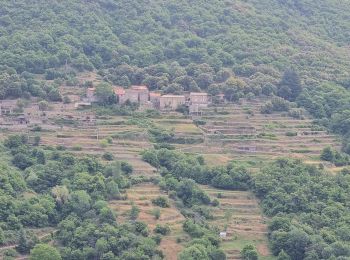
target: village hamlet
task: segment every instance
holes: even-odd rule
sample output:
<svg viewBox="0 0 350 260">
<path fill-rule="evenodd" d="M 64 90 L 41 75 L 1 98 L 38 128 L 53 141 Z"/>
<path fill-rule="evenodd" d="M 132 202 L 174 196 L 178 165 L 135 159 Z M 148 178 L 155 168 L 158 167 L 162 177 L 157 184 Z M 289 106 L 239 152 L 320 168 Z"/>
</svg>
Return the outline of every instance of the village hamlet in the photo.
<svg viewBox="0 0 350 260">
<path fill-rule="evenodd" d="M 190 92 L 179 95 L 175 94 L 164 94 L 164 95 L 159 92 L 149 91 L 148 86 L 132 86 L 129 88 L 125 88 L 117 86 L 114 86 L 113 89 L 117 102 L 117 103 L 121 105 L 127 102 L 135 103 L 143 107 L 151 108 L 163 111 L 174 111 L 180 107 L 184 106 L 188 108 L 189 114 L 199 114 L 201 110 L 208 107 L 211 103 L 211 97 L 208 93 L 200 92 Z M 87 88 L 85 97 L 82 98 L 82 100 L 76 103 L 76 108 L 81 107 L 88 106 L 99 101 L 96 92 L 96 88 Z M 219 95 L 215 98 L 219 99 L 222 97 Z"/>
</svg>

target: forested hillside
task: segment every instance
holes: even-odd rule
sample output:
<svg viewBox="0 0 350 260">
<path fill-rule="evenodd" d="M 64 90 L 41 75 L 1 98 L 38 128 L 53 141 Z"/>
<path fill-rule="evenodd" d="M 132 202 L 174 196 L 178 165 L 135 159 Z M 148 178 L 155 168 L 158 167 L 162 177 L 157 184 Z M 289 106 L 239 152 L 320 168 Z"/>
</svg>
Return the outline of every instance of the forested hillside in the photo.
<svg viewBox="0 0 350 260">
<path fill-rule="evenodd" d="M 349 175 L 350 153 L 350 0 L 23 0 L 5 0 L 0 5 L 0 239 L 0 258 L 8 259 L 150 259 L 211 260 L 238 259 L 287 260 L 348 259 L 350 252 Z M 163 94 L 179 94 L 203 91 L 214 97 L 211 104 L 193 118 L 184 104 L 171 113 L 164 113 L 129 102 L 118 103 L 112 84 L 127 88 L 133 85 L 144 85 Z M 82 109 L 75 107 L 83 98 L 87 87 L 95 86 L 96 103 L 85 102 Z M 6 102 L 16 104 L 13 110 L 6 108 Z"/>
<path fill-rule="evenodd" d="M 350 53 L 349 49 L 350 35 L 350 1 L 283 0 L 213 1 L 165 1 L 157 0 L 121 1 L 109 0 L 87 1 L 72 0 L 66 1 L 28 1 L 20 0 L 3 2 L 0 12 L 0 98 L 9 98 L 35 96 L 55 101 L 61 99 L 57 94 L 57 84 L 48 84 L 39 80 L 36 74 L 43 74 L 46 79 L 65 79 L 68 86 L 77 84 L 75 76 L 79 71 L 96 69 L 105 80 L 118 85 L 145 84 L 152 89 L 160 89 L 166 93 L 175 93 L 188 90 L 208 89 L 209 93 L 215 94 L 221 91 L 230 93 L 230 99 L 236 99 L 245 95 L 276 94 L 281 76 L 286 69 L 293 68 L 300 76 L 304 92 L 298 104 L 305 107 L 318 118 L 327 118 L 321 123 L 332 127 L 333 122 L 327 122 L 332 117 L 347 118 L 348 93 L 342 94 L 343 88 L 350 88 Z M 330 90 L 323 94 L 326 83 Z"/>
<path fill-rule="evenodd" d="M 25 71 L 33 73 L 43 73 L 51 68 L 59 68 L 67 63 L 80 70 L 114 68 L 122 64 L 141 67 L 177 61 L 181 67 L 186 67 L 191 63 L 207 63 L 211 67 L 202 72 L 216 72 L 225 67 L 232 69 L 236 75 L 252 79 L 269 77 L 278 78 L 281 71 L 291 66 L 297 68 L 308 84 L 328 79 L 348 87 L 350 65 L 348 44 L 350 40 L 350 9 L 349 2 L 304 0 L 224 1 L 163 1 L 159 0 L 119 1 L 108 0 L 88 1 L 74 0 L 64 1 L 21 1 L 7 1 L 2 4 L 0 15 L 1 32 L 0 36 L 1 64 L 15 69 L 19 74 Z M 147 76 L 162 77 L 171 80 L 184 72 L 180 69 L 175 73 L 173 67 L 168 67 L 174 75 L 166 75 L 168 70 L 164 67 L 157 73 L 151 69 L 146 70 Z M 141 80 L 141 75 L 135 79 L 129 77 L 129 80 Z M 123 76 L 130 76 L 124 72 Z"/>
</svg>

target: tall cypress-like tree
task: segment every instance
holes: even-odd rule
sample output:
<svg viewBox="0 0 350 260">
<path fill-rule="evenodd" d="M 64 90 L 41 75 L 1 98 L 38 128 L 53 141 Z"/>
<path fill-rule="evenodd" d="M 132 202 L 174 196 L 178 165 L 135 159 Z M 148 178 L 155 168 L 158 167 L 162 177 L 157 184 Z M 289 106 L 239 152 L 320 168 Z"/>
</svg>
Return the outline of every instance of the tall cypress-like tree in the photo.
<svg viewBox="0 0 350 260">
<path fill-rule="evenodd" d="M 282 78 L 278 85 L 278 95 L 281 97 L 290 101 L 295 101 L 297 97 L 298 97 L 302 90 L 300 78 L 296 71 L 292 70 L 293 69 L 289 69 L 284 72 L 284 73 Z"/>
</svg>

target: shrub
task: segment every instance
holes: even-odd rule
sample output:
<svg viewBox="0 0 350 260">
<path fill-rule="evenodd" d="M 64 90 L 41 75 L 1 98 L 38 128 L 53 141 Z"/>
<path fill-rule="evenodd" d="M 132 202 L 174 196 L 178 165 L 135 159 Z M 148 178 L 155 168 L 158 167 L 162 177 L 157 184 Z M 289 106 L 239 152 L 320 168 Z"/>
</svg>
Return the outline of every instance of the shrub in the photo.
<svg viewBox="0 0 350 260">
<path fill-rule="evenodd" d="M 131 208 L 129 216 L 131 220 L 136 220 L 138 217 L 140 210 L 136 205 L 132 205 L 132 208 Z"/>
<path fill-rule="evenodd" d="M 212 206 L 216 207 L 219 206 L 220 203 L 219 202 L 217 199 L 213 199 L 212 204 L 211 202 Z"/>
<path fill-rule="evenodd" d="M 40 136 L 35 136 L 34 139 L 34 143 L 33 144 L 34 146 L 38 146 L 40 142 L 41 138 Z"/>
<path fill-rule="evenodd" d="M 68 96 L 64 96 L 63 98 L 63 102 L 64 104 L 68 104 L 71 103 L 71 100 Z"/>
<path fill-rule="evenodd" d="M 299 108 L 292 108 L 294 109 L 290 109 L 290 112 L 289 110 L 288 115 L 296 119 L 303 119 L 304 110 Z"/>
<path fill-rule="evenodd" d="M 121 162 L 121 168 L 123 172 L 127 174 L 131 174 L 133 171 L 133 166 L 130 164 L 126 162 Z"/>
<path fill-rule="evenodd" d="M 79 145 L 74 145 L 72 148 L 73 151 L 81 151 L 82 149 L 83 148 Z"/>
<path fill-rule="evenodd" d="M 288 112 L 290 107 L 290 103 L 286 100 L 282 98 L 278 97 L 273 97 L 271 101 L 267 102 L 264 106 L 261 107 L 260 112 L 264 114 L 270 114 L 273 112 L 284 112 L 282 111 Z"/>
<path fill-rule="evenodd" d="M 170 206 L 169 202 L 167 198 L 162 196 L 160 196 L 154 199 L 152 199 L 152 204 L 153 204 L 160 207 L 165 208 L 170 207 Z"/>
<path fill-rule="evenodd" d="M 154 208 L 151 213 L 155 218 L 157 220 L 160 218 L 161 212 L 159 208 Z"/>
<path fill-rule="evenodd" d="M 102 157 L 103 159 L 109 161 L 113 161 L 114 160 L 114 156 L 111 152 L 107 152 L 103 154 Z"/>
<path fill-rule="evenodd" d="M 154 230 L 154 232 L 162 235 L 166 235 L 170 234 L 171 231 L 169 226 L 167 225 L 161 226 L 163 225 L 157 224 Z"/>
<path fill-rule="evenodd" d="M 286 132 L 286 134 L 285 135 L 289 137 L 297 136 L 297 132 Z"/>
<path fill-rule="evenodd" d="M 107 142 L 109 143 L 107 144 L 112 144 L 113 142 L 113 138 L 109 136 L 109 137 L 106 138 Z"/>
<path fill-rule="evenodd" d="M 109 144 L 107 140 L 105 139 L 104 139 L 100 141 L 100 145 L 102 148 L 106 148 L 108 145 Z"/>
<path fill-rule="evenodd" d="M 38 104 L 39 109 L 40 111 L 44 111 L 48 110 L 49 106 L 49 103 L 46 101 L 40 101 Z"/>
<path fill-rule="evenodd" d="M 246 245 L 242 250 L 241 253 L 242 258 L 245 260 L 258 260 L 258 254 L 254 247 L 255 246 L 250 245 Z"/>
</svg>

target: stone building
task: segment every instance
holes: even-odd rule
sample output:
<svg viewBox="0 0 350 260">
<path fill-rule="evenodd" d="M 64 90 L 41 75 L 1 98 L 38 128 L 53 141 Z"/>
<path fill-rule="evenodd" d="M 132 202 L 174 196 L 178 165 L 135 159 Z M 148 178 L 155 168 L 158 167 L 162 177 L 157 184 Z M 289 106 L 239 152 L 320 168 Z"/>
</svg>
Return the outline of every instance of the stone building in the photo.
<svg viewBox="0 0 350 260">
<path fill-rule="evenodd" d="M 149 100 L 149 91 L 147 87 L 145 86 L 132 86 L 128 89 L 124 89 L 124 94 L 122 90 L 119 90 L 119 94 L 118 95 L 119 99 L 119 103 L 124 103 L 128 100 L 131 102 L 136 103 L 140 103 L 138 104 L 142 105 L 146 104 Z"/>
<path fill-rule="evenodd" d="M 114 87 L 114 93 L 117 99 L 117 101 L 120 105 L 121 104 L 125 103 L 126 99 L 125 97 L 126 93 L 125 89 L 121 87 Z"/>
<path fill-rule="evenodd" d="M 8 115 L 12 114 L 17 107 L 17 100 L 1 100 L 0 103 L 0 115 Z"/>
<path fill-rule="evenodd" d="M 190 104 L 195 104 L 208 105 L 209 103 L 209 97 L 208 93 L 192 92 L 191 92 L 189 97 L 190 101 Z"/>
<path fill-rule="evenodd" d="M 182 105 L 186 104 L 186 100 L 185 96 L 181 95 L 164 95 L 160 97 L 160 109 L 163 110 L 175 110 L 181 105 Z"/>
<path fill-rule="evenodd" d="M 209 101 L 209 96 L 207 93 L 191 92 L 189 98 L 189 113 L 192 114 L 196 113 L 200 113 L 202 109 L 208 107 Z"/>
<path fill-rule="evenodd" d="M 159 109 L 160 107 L 160 100 L 161 94 L 157 92 L 150 92 L 150 101 L 154 108 Z"/>
<path fill-rule="evenodd" d="M 94 88 L 87 88 L 86 93 L 86 100 L 83 101 L 93 103 L 98 101 L 98 99 L 96 95 L 96 89 Z"/>
</svg>

